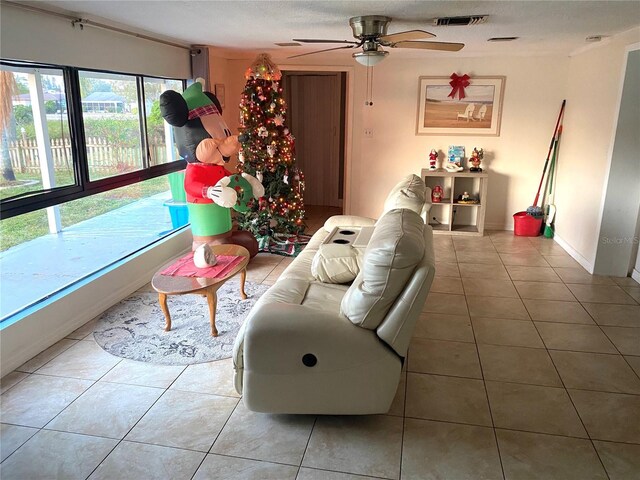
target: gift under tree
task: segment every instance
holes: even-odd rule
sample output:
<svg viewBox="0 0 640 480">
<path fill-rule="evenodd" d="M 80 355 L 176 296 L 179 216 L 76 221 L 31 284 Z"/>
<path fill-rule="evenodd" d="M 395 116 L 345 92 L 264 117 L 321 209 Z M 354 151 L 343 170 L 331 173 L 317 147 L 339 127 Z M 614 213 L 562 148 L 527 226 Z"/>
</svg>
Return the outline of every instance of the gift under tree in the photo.
<svg viewBox="0 0 640 480">
<path fill-rule="evenodd" d="M 294 138 L 286 124 L 286 106 L 280 84 L 281 74 L 278 68 L 271 60 L 267 54 L 260 54 L 245 74 L 246 84 L 241 98 L 240 109 L 240 133 L 239 140 L 241 144 L 238 169 L 256 177 L 266 187 L 264 196 L 249 202 L 247 211 L 240 214 L 238 220 L 239 227 L 252 232 L 257 237 L 261 250 L 270 250 L 274 243 L 286 241 L 294 243 L 305 228 L 303 195 L 304 189 L 304 175 L 296 166 L 294 143 Z"/>
</svg>

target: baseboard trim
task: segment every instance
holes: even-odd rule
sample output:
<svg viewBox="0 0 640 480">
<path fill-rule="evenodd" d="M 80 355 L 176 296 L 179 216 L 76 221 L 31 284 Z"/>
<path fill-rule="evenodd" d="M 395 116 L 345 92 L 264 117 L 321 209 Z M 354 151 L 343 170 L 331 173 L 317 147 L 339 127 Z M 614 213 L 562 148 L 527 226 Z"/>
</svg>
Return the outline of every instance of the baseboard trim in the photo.
<svg viewBox="0 0 640 480">
<path fill-rule="evenodd" d="M 169 259 L 189 249 L 191 245 L 191 230 L 187 229 L 173 235 L 109 269 L 75 285 L 56 298 L 28 311 L 22 318 L 2 328 L 0 336 L 0 377 L 5 375 L 43 351 L 149 282 L 156 270 Z"/>
<path fill-rule="evenodd" d="M 513 231 L 513 223 L 509 224 L 499 223 L 485 223 L 484 227 L 485 231 L 489 230 L 494 231 Z"/>
<path fill-rule="evenodd" d="M 594 265 L 585 258 L 577 251 L 572 247 L 564 240 L 555 233 L 553 238 L 562 248 L 582 266 L 592 275 L 594 271 Z"/>
</svg>

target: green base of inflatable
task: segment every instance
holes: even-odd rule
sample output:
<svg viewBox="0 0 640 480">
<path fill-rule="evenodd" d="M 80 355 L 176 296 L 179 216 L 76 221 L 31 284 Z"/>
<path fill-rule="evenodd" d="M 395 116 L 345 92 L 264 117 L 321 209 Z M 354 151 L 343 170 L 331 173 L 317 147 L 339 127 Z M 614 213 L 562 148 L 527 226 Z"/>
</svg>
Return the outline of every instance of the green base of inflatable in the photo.
<svg viewBox="0 0 640 480">
<path fill-rule="evenodd" d="M 195 236 L 212 236 L 221 235 L 228 232 L 232 229 L 232 224 L 230 212 L 228 208 L 221 207 L 213 203 L 201 204 L 188 203 L 189 217 L 191 223 L 192 233 Z"/>
</svg>

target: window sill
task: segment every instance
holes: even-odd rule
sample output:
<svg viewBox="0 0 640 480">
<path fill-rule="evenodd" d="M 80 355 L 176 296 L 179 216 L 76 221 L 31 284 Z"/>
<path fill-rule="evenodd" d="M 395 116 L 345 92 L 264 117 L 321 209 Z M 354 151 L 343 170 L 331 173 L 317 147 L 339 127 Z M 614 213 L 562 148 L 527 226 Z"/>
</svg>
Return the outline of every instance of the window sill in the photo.
<svg viewBox="0 0 640 480">
<path fill-rule="evenodd" d="M 190 229 L 186 228 L 179 231 L 129 257 L 114 264 L 78 282 L 72 286 L 23 311 L 3 321 L 0 330 L 0 377 L 5 375 L 100 314 L 108 308 L 118 302 L 149 282 L 156 270 L 170 258 L 188 250 L 191 245 L 192 237 Z"/>
</svg>

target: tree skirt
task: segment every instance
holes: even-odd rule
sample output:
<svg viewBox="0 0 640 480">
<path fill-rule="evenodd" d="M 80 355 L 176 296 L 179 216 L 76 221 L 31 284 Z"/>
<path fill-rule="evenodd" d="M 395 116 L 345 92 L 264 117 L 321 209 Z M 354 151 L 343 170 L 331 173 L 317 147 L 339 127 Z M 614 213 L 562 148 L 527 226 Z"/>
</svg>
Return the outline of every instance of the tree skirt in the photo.
<svg viewBox="0 0 640 480">
<path fill-rule="evenodd" d="M 101 315 L 97 321 L 94 331 L 94 339 L 103 349 L 113 355 L 133 360 L 166 365 L 185 365 L 207 362 L 231 357 L 235 339 L 242 323 L 257 300 L 269 287 L 246 281 L 245 290 L 248 296 L 247 300 L 241 300 L 239 290 L 239 279 L 232 279 L 223 285 L 217 292 L 216 326 L 219 333 L 218 337 L 211 336 L 209 311 L 206 298 L 200 295 L 168 296 L 168 306 L 172 321 L 172 331 L 164 332 L 165 319 L 158 302 L 158 294 L 151 292 L 137 292 L 112 307 Z"/>
</svg>

